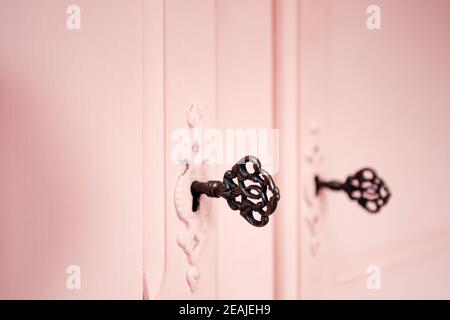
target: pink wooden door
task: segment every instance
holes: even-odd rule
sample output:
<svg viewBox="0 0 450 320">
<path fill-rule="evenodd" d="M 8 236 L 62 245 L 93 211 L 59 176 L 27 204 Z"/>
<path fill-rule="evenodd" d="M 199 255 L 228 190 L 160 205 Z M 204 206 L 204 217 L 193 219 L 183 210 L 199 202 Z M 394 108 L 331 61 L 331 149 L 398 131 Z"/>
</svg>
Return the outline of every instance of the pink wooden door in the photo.
<svg viewBox="0 0 450 320">
<path fill-rule="evenodd" d="M 448 1 L 301 1 L 300 30 L 300 59 L 302 152 L 305 156 L 301 163 L 301 185 L 307 195 L 301 203 L 301 221 L 300 298 L 450 298 L 449 249 L 450 214 L 446 200 L 449 192 L 449 113 L 450 39 L 448 35 L 450 5 Z M 318 200 L 311 196 L 311 178 L 316 172 L 325 178 L 344 178 L 364 166 L 374 167 L 388 184 L 393 194 L 389 204 L 378 215 L 372 216 L 363 211 L 344 194 L 325 192 Z M 381 30 L 370 30 L 366 27 L 367 9 L 371 4 L 378 4 L 381 11 Z"/>
<path fill-rule="evenodd" d="M 69 1 L 20 1 L 0 1 L 0 236 L 0 298 L 31 299 L 61 299 L 114 298 L 137 299 L 142 298 L 142 232 L 141 135 L 141 1 L 113 1 L 109 0 L 77 1 L 81 14 L 81 29 L 67 29 Z M 80 277 L 71 282 L 70 276 Z"/>
<path fill-rule="evenodd" d="M 1 141 L 0 223 L 1 233 L 0 296 L 4 298 L 143 298 L 202 298 L 272 298 L 274 285 L 273 246 L 273 223 L 261 230 L 250 226 L 222 200 L 217 200 L 202 221 L 206 237 L 194 262 L 190 261 L 180 245 L 182 236 L 187 239 L 191 230 L 177 214 L 174 201 L 177 182 L 186 168 L 172 159 L 174 132 L 188 128 L 186 114 L 192 104 L 198 106 L 203 114 L 202 127 L 222 132 L 238 129 L 267 130 L 273 128 L 272 91 L 272 4 L 270 0 L 225 1 L 198 0 L 98 1 L 78 1 L 75 8 L 67 1 L 4 1 L 0 6 L 1 76 L 0 135 Z M 204 172 L 202 179 L 221 179 L 225 171 L 247 153 L 244 147 L 228 161 L 200 167 Z M 80 13 L 80 28 L 69 28 L 67 23 L 74 10 Z M 73 289 L 68 282 L 73 272 L 78 272 L 80 286 Z M 189 187 L 182 194 L 190 195 Z"/>
<path fill-rule="evenodd" d="M 293 0 L 274 1 L 256 0 L 186 0 L 146 1 L 144 25 L 144 96 L 148 134 L 144 134 L 144 249 L 146 293 L 151 298 L 448 298 L 450 286 L 448 244 L 449 210 L 445 202 L 448 191 L 448 130 L 449 37 L 448 2 L 443 0 L 419 1 Z M 269 226 L 262 230 L 249 227 L 220 200 L 210 201 L 212 206 L 201 220 L 204 227 L 192 226 L 190 220 L 180 219 L 175 205 L 182 197 L 175 191 L 186 167 L 173 161 L 174 132 L 187 126 L 186 112 L 192 104 L 203 111 L 203 128 L 279 128 L 278 164 L 275 177 L 281 191 L 280 204 Z M 389 203 L 378 215 L 370 216 L 344 194 L 325 192 L 316 198 L 314 178 L 317 174 L 326 179 L 343 179 L 366 165 L 375 168 L 394 193 Z M 218 179 L 233 163 L 201 166 L 199 179 Z M 205 241 L 195 240 L 193 247 L 201 247 L 201 254 L 194 259 L 183 251 L 180 239 L 190 239 L 197 234 Z M 381 29 L 369 30 L 366 23 L 374 7 L 381 10 Z M 155 161 L 166 170 L 155 170 L 151 162 Z"/>
<path fill-rule="evenodd" d="M 178 162 L 180 155 L 176 150 L 178 132 L 189 129 L 187 121 L 191 117 L 188 112 L 193 105 L 202 115 L 202 127 L 206 135 L 208 130 L 213 129 L 224 135 L 228 129 L 271 129 L 273 125 L 272 96 L 271 86 L 272 76 L 271 63 L 272 59 L 271 24 L 272 5 L 270 0 L 233 0 L 221 1 L 199 0 L 154 0 L 145 2 L 144 45 L 144 98 L 145 104 L 144 127 L 147 132 L 144 139 L 144 225 L 145 241 L 144 248 L 146 297 L 159 299 L 273 298 L 273 224 L 261 229 L 251 226 L 241 218 L 239 214 L 231 210 L 223 199 L 207 201 L 212 206 L 203 212 L 201 218 L 180 219 L 176 206 L 176 199 L 190 196 L 189 184 L 185 184 L 179 189 L 179 181 L 186 178 L 186 165 Z M 201 180 L 221 180 L 225 171 L 246 154 L 244 149 L 242 154 L 235 153 L 230 161 L 194 166 L 197 173 L 202 171 Z M 198 256 L 194 253 L 190 255 L 182 249 L 186 244 L 199 252 Z"/>
<path fill-rule="evenodd" d="M 0 284 L 0 298 L 25 298 L 228 299 L 369 298 L 449 298 L 448 210 L 445 201 L 448 190 L 448 128 L 449 38 L 448 1 L 442 0 L 355 1 L 309 0 L 114 0 L 76 1 L 81 13 L 81 29 L 67 27 L 69 1 L 3 1 L 0 5 Z M 254 228 L 221 199 L 202 199 L 200 212 L 190 212 L 190 180 L 221 180 L 225 171 L 248 152 L 261 158 L 282 192 L 279 207 L 265 228 Z M 392 199 L 379 215 L 370 216 L 343 194 L 327 192 L 314 196 L 314 175 L 329 179 L 343 179 L 365 165 L 375 168 L 392 189 Z M 366 25 L 370 4 L 381 8 L 381 30 L 369 30 Z M 80 271 L 80 288 L 72 288 L 68 280 L 74 270 Z M 234 145 L 243 132 L 243 145 Z"/>
</svg>

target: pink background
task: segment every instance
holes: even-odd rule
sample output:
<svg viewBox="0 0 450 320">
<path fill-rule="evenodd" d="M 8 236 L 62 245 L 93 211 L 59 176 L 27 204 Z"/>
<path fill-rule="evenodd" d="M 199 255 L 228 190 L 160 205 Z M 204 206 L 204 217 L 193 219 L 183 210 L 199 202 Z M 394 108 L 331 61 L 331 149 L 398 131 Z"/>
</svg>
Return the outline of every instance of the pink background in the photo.
<svg viewBox="0 0 450 320">
<path fill-rule="evenodd" d="M 37 1 L 0 1 L 0 298 L 43 299 L 115 299 L 167 299 L 234 298 L 238 299 L 359 298 L 450 298 L 449 253 L 450 217 L 446 199 L 450 190 L 448 109 L 450 74 L 450 3 L 445 0 L 319 0 L 117 0 Z M 172 163 L 170 135 L 176 129 L 186 127 L 186 111 L 193 102 L 205 107 L 204 127 L 210 128 L 280 128 L 279 170 L 274 177 L 281 190 L 281 203 L 268 227 L 259 230 L 248 225 L 220 199 L 214 205 L 207 222 L 209 236 L 198 264 L 202 274 L 196 292 L 191 294 L 185 281 L 186 257 L 175 241 L 185 227 L 177 218 L 173 202 L 175 184 L 184 167 Z M 376 168 L 394 192 L 390 204 L 377 216 L 369 216 L 342 194 L 326 193 L 319 198 L 311 197 L 313 175 L 341 179 L 366 165 Z M 81 6 L 82 30 L 70 31 L 66 29 L 66 7 L 72 3 Z M 366 8 L 373 3 L 381 6 L 382 30 L 372 32 L 366 28 Z M 66 289 L 66 267 L 79 264 L 82 271 L 82 290 Z M 382 271 L 382 289 L 367 290 L 367 266 L 378 265 Z M 228 164 L 208 168 L 210 179 L 220 179 Z M 312 217 L 315 222 L 313 232 L 308 223 Z"/>
<path fill-rule="evenodd" d="M 124 6 L 122 1 L 77 1 L 82 9 L 82 29 L 76 33 L 66 29 L 66 9 L 70 1 L 21 1 L 0 1 L 0 78 L 0 270 L 0 298 L 142 298 L 142 218 L 141 101 L 141 1 L 130 1 Z M 73 264 L 81 266 L 82 289 L 71 291 L 66 288 L 66 267 Z"/>
</svg>

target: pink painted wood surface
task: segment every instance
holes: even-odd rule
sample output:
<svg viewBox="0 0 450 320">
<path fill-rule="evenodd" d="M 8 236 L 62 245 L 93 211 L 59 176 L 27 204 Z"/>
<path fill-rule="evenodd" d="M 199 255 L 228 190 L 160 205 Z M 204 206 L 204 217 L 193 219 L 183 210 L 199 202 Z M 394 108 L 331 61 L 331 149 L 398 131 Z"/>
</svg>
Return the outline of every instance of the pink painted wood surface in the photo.
<svg viewBox="0 0 450 320">
<path fill-rule="evenodd" d="M 327 1 L 319 4 L 315 1 L 302 1 L 301 32 L 302 46 L 301 53 L 302 110 L 309 119 L 316 117 L 320 123 L 324 161 L 319 173 L 328 178 L 343 178 L 363 166 L 373 166 L 387 182 L 393 193 L 391 203 L 377 216 L 369 216 L 342 194 L 325 193 L 322 198 L 324 214 L 320 236 L 320 255 L 315 261 L 309 257 L 307 249 L 302 251 L 303 267 L 302 271 L 301 296 L 311 298 L 450 298 L 450 277 L 447 271 L 450 261 L 448 256 L 450 219 L 448 207 L 445 202 L 449 189 L 449 142 L 448 109 L 450 72 L 449 3 L 445 1 L 376 1 L 382 11 L 382 30 L 370 32 L 366 27 L 366 8 L 372 1 L 350 1 Z M 380 290 L 368 290 L 366 286 L 366 268 L 370 265 L 381 266 L 382 286 Z M 309 241 L 305 226 L 302 241 Z M 307 123 L 303 123 L 302 132 L 306 133 Z"/>
<path fill-rule="evenodd" d="M 215 9 L 214 2 L 206 0 L 190 0 L 181 2 L 176 0 L 166 0 L 164 8 L 165 59 L 165 155 L 166 229 L 166 237 L 165 241 L 166 259 L 165 271 L 161 288 L 158 295 L 162 299 L 211 299 L 216 297 L 216 215 L 210 214 L 208 221 L 209 237 L 201 255 L 198 265 L 200 272 L 200 279 L 196 290 L 192 295 L 186 281 L 187 259 L 183 251 L 177 243 L 177 237 L 185 231 L 185 225 L 178 219 L 174 204 L 175 184 L 178 178 L 185 170 L 185 166 L 174 163 L 171 158 L 173 144 L 170 140 L 175 129 L 187 129 L 186 113 L 193 102 L 201 106 L 207 106 L 204 116 L 204 125 L 208 127 L 215 127 L 215 34 L 214 30 L 215 20 Z M 162 186 L 156 185 L 152 188 L 159 188 Z"/>
<path fill-rule="evenodd" d="M 0 4 L 0 177 L 0 298 L 107 298 L 192 299 L 237 298 L 248 299 L 297 298 L 450 298 L 449 264 L 450 222 L 445 199 L 449 190 L 448 93 L 450 62 L 448 2 L 444 0 L 421 1 L 417 0 L 377 1 L 382 10 L 382 31 L 368 31 L 366 25 L 368 1 L 296 0 L 193 0 L 105 1 L 77 1 L 82 10 L 82 30 L 69 32 L 65 26 L 67 1 L 5 1 Z M 252 228 L 220 198 L 215 201 L 207 221 L 209 237 L 198 261 L 200 276 L 197 288 L 192 294 L 186 282 L 187 259 L 176 239 L 186 228 L 178 218 L 174 206 L 175 183 L 185 167 L 172 162 L 172 132 L 186 127 L 186 112 L 193 102 L 204 110 L 204 128 L 280 129 L 280 170 L 272 172 L 281 189 L 281 204 L 265 229 Z M 369 216 L 342 194 L 325 192 L 319 199 L 311 196 L 315 172 L 327 178 L 342 178 L 367 164 L 377 169 L 393 191 L 392 200 L 379 216 Z M 73 291 L 66 289 L 66 268 L 73 263 L 82 269 L 82 290 Z M 366 267 L 379 264 L 382 271 L 382 290 L 366 289 Z M 208 178 L 219 180 L 232 163 L 207 166 Z"/>
<path fill-rule="evenodd" d="M 282 199 L 276 213 L 274 221 L 275 229 L 274 243 L 275 241 L 274 272 L 275 288 L 274 297 L 278 299 L 294 299 L 298 298 L 299 250 L 299 182 L 300 140 L 299 95 L 299 70 L 298 66 L 299 58 L 299 2 L 296 0 L 274 1 L 274 44 L 274 76 L 273 80 L 274 94 L 274 100 L 276 127 L 280 129 L 279 162 L 278 186 L 282 192 Z"/>
<path fill-rule="evenodd" d="M 144 291 L 145 299 L 157 299 L 163 281 L 166 263 L 165 237 L 166 227 L 166 204 L 167 198 L 171 198 L 167 193 L 164 187 L 166 183 L 165 164 L 165 100 L 165 73 L 164 0 L 148 0 L 143 2 L 143 47 L 142 51 L 143 59 L 143 116 L 142 120 L 143 130 L 143 226 L 144 246 L 143 251 L 144 273 Z"/>
<path fill-rule="evenodd" d="M 177 237 L 184 232 L 185 226 L 176 216 L 173 200 L 177 178 L 184 170 L 184 166 L 173 164 L 171 157 L 173 144 L 170 139 L 174 130 L 186 127 L 186 112 L 193 102 L 204 111 L 204 129 L 219 128 L 224 133 L 225 129 L 249 128 L 251 118 L 251 128 L 272 128 L 272 59 L 271 32 L 272 10 L 270 1 L 222 1 L 190 0 L 182 3 L 178 1 L 166 1 L 163 14 L 165 74 L 165 130 L 166 207 L 165 264 L 163 273 L 156 276 L 163 282 L 155 297 L 163 299 L 176 298 L 196 299 L 201 298 L 273 298 L 273 228 L 256 229 L 248 224 L 235 212 L 231 211 L 224 200 L 216 199 L 207 221 L 209 236 L 198 263 L 200 277 L 195 292 L 191 293 L 186 282 L 187 258 L 177 243 Z M 221 179 L 224 172 L 235 163 L 231 162 L 223 165 L 204 165 L 210 174 L 209 179 Z M 148 275 L 151 280 L 153 260 L 145 258 L 149 264 Z M 154 226 L 143 227 L 150 233 L 154 231 Z M 258 18 L 248 22 L 249 13 Z M 254 39 L 255 32 L 261 35 L 260 39 Z M 157 193 L 158 185 L 149 188 Z M 243 155 L 238 154 L 233 161 L 239 160 Z M 154 78 L 160 78 L 159 73 L 153 73 Z M 151 252 L 144 252 L 150 256 L 157 257 Z M 246 269 L 245 265 L 255 265 Z M 237 26 L 241 32 L 236 33 Z"/>
<path fill-rule="evenodd" d="M 219 0 L 217 4 L 216 12 L 217 22 L 217 110 L 218 128 L 223 129 L 239 128 L 244 129 L 273 128 L 272 108 L 273 104 L 272 81 L 272 5 L 270 0 Z M 254 228 L 244 221 L 237 212 L 231 211 L 224 200 L 217 204 L 218 234 L 217 250 L 218 256 L 218 297 L 226 299 L 272 299 L 274 290 L 273 275 L 274 270 L 273 219 L 265 228 Z M 233 163 L 223 165 L 217 167 L 218 178 L 222 176 L 225 171 L 230 169 Z M 236 154 L 235 162 L 245 155 Z"/>
<path fill-rule="evenodd" d="M 69 1 L 1 1 L 0 6 L 0 178 L 0 298 L 64 299 L 113 298 L 138 299 L 142 297 L 142 237 L 141 136 L 141 1 L 128 1 L 125 7 L 122 1 L 101 0 L 96 1 L 81 0 L 76 3 L 82 7 L 82 28 L 78 31 L 66 30 L 66 11 Z M 81 290 L 68 291 L 66 268 L 70 265 L 79 265 L 81 269 Z"/>
</svg>

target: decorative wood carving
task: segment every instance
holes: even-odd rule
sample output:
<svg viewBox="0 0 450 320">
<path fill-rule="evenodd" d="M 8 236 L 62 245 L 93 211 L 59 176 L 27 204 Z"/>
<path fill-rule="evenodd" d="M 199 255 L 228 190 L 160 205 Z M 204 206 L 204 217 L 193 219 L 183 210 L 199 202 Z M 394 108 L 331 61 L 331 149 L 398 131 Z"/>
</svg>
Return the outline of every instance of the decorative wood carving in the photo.
<svg viewBox="0 0 450 320">
<path fill-rule="evenodd" d="M 316 195 L 315 177 L 320 168 L 320 167 L 323 162 L 323 155 L 321 151 L 319 142 L 320 130 L 317 125 L 311 125 L 308 130 L 310 145 L 306 147 L 305 158 L 305 162 L 307 166 L 304 171 L 306 184 L 303 187 L 303 197 L 307 210 L 305 214 L 305 222 L 308 227 L 310 238 L 309 246 L 311 254 L 314 258 L 317 254 L 320 246 L 319 236 L 319 232 L 322 216 L 319 199 Z"/>
<path fill-rule="evenodd" d="M 186 280 L 191 292 L 194 293 L 201 275 L 198 263 L 202 250 L 208 238 L 208 227 L 206 221 L 210 207 L 205 203 L 200 210 L 193 212 L 192 207 L 193 198 L 190 191 L 191 185 L 195 180 L 204 180 L 205 176 L 201 165 L 192 165 L 186 156 L 188 153 L 186 149 L 189 148 L 192 153 L 192 159 L 198 156 L 203 143 L 199 132 L 201 132 L 201 121 L 203 117 L 198 107 L 192 104 L 187 114 L 187 122 L 191 136 L 191 145 L 185 147 L 185 151 L 181 150 L 179 156 L 179 161 L 185 163 L 186 169 L 179 177 L 176 184 L 174 198 L 174 202 L 178 218 L 184 223 L 184 230 L 178 234 L 177 241 L 178 246 L 182 249 L 187 258 L 188 266 L 186 273 Z"/>
</svg>

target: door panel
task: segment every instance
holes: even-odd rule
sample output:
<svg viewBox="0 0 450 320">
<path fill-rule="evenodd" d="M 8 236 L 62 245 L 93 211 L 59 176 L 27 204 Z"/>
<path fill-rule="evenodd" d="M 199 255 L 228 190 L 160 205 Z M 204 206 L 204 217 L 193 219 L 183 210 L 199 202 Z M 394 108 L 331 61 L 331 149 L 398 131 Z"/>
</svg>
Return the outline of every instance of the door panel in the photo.
<svg viewBox="0 0 450 320">
<path fill-rule="evenodd" d="M 369 166 L 375 168 L 388 184 L 393 194 L 388 206 L 375 216 L 368 215 L 343 194 L 324 193 L 321 198 L 320 255 L 313 260 L 305 249 L 302 255 L 304 270 L 302 277 L 307 285 L 300 288 L 304 297 L 353 298 L 448 298 L 450 279 L 444 267 L 449 265 L 448 254 L 450 217 L 444 200 L 449 191 L 447 163 L 449 159 L 448 90 L 450 63 L 448 58 L 450 49 L 448 12 L 450 8 L 448 1 L 378 1 L 382 12 L 382 30 L 372 32 L 366 28 L 366 8 L 372 3 L 368 1 L 325 1 L 320 5 L 307 0 L 302 2 L 304 13 L 302 17 L 304 54 L 300 54 L 303 83 L 314 82 L 314 93 L 303 95 L 302 111 L 307 115 L 301 131 L 307 136 L 306 127 L 312 118 L 318 119 L 321 135 L 320 144 L 323 161 L 318 171 L 323 177 L 343 179 L 362 167 Z M 380 290 L 369 290 L 366 285 L 367 275 L 366 270 L 371 264 L 381 267 L 382 286 Z M 320 271 L 322 281 L 312 283 L 307 280 L 312 264 Z M 320 24 L 307 17 L 307 12 L 315 12 L 326 24 Z M 315 70 L 307 67 L 312 63 L 323 65 L 319 81 Z M 304 245 L 311 241 L 308 230 L 304 228 Z M 314 45 L 306 36 L 307 31 L 314 31 Z M 303 216 L 312 209 L 304 207 Z M 312 89 L 305 83 L 303 91 Z M 313 57 L 319 51 L 327 52 Z"/>
<path fill-rule="evenodd" d="M 216 2 L 217 36 L 217 110 L 218 128 L 224 132 L 228 129 L 269 129 L 273 127 L 272 56 L 272 3 L 267 0 L 221 0 Z M 231 211 L 226 202 L 222 201 L 217 204 L 218 238 L 218 289 L 219 299 L 269 299 L 273 297 L 273 260 L 273 220 L 264 228 L 255 228 L 240 217 L 238 212 Z M 239 154 L 235 152 L 233 161 L 218 166 L 217 171 L 219 178 L 246 154 Z M 258 149 L 256 156 L 260 157 L 264 166 L 269 162 L 264 157 L 264 152 Z M 277 174 L 272 169 L 271 174 Z"/>
<path fill-rule="evenodd" d="M 143 2 L 143 40 L 142 44 L 143 82 L 142 126 L 143 132 L 142 140 L 143 162 L 143 226 L 144 248 L 143 255 L 144 269 L 143 290 L 145 299 L 156 299 L 162 284 L 166 262 L 165 246 L 166 224 L 166 191 L 164 187 L 165 183 L 165 63 L 164 6 L 164 0 L 148 0 Z"/>
<path fill-rule="evenodd" d="M 140 1 L 128 1 L 126 7 L 121 0 L 82 1 L 76 1 L 81 9 L 81 29 L 69 31 L 66 27 L 68 1 L 1 1 L 0 6 L 0 153 L 0 298 L 61 299 L 116 298 L 137 299 L 142 297 L 142 232 L 135 232 L 142 229 L 141 144 L 141 52 L 140 48 L 141 28 Z M 66 285 L 69 275 L 65 272 L 70 264 L 81 268 L 81 290 L 70 290 Z"/>
<path fill-rule="evenodd" d="M 162 299 L 381 298 L 450 298 L 449 254 L 450 219 L 445 201 L 449 188 L 448 100 L 450 41 L 448 37 L 450 4 L 444 0 L 380 0 L 382 30 L 370 31 L 366 27 L 368 1 L 354 0 L 131 0 L 80 0 L 81 30 L 71 30 L 66 27 L 68 1 L 3 1 L 0 5 L 0 298 L 43 298 L 74 299 L 103 298 Z M 189 185 L 178 189 L 188 171 L 201 180 L 219 180 L 243 155 L 254 152 L 267 164 L 281 190 L 281 203 L 266 228 L 254 228 L 221 199 L 202 199 L 201 215 L 182 216 L 179 203 L 190 196 Z M 176 151 L 178 131 L 192 132 L 192 126 L 200 130 L 200 145 L 190 144 L 191 151 L 208 145 L 206 130 L 215 128 L 224 139 L 220 151 L 227 152 L 228 132 L 279 129 L 279 138 L 268 155 L 247 141 L 220 162 L 185 165 L 182 152 Z M 389 203 L 378 215 L 369 215 L 343 194 L 326 191 L 316 198 L 313 179 L 317 174 L 326 179 L 343 179 L 365 165 L 376 169 L 394 193 Z M 81 267 L 81 291 L 67 288 L 67 266 Z M 371 291 L 367 285 L 369 267 L 380 267 L 381 289 Z M 199 249 L 199 255 L 189 255 L 185 241 Z"/>
<path fill-rule="evenodd" d="M 206 0 L 190 0 L 181 2 L 176 0 L 166 0 L 164 4 L 165 64 L 165 150 L 166 234 L 165 244 L 166 256 L 166 263 L 162 286 L 158 296 L 163 299 L 180 299 L 184 298 L 201 299 L 216 298 L 216 218 L 214 214 L 209 214 L 205 222 L 208 235 L 207 241 L 202 245 L 200 257 L 194 265 L 200 272 L 194 277 L 200 277 L 192 294 L 187 282 L 189 269 L 188 258 L 177 241 L 189 231 L 188 227 L 178 218 L 174 203 L 174 196 L 177 180 L 186 170 L 185 165 L 176 163 L 172 158 L 174 143 L 172 134 L 180 129 L 187 129 L 187 113 L 191 105 L 199 106 L 202 110 L 204 119 L 202 124 L 206 127 L 215 127 L 215 9 L 214 2 Z M 162 187 L 154 184 L 154 188 Z"/>
<path fill-rule="evenodd" d="M 164 50 L 162 59 L 150 57 L 156 68 L 160 60 L 164 60 L 164 97 L 160 105 L 164 105 L 165 165 L 165 237 L 156 241 L 165 249 L 164 270 L 160 272 L 162 263 L 156 263 L 148 257 L 159 258 L 149 250 L 145 252 L 147 278 L 157 277 L 161 283 L 160 288 L 149 288 L 149 297 L 187 299 L 237 298 L 271 298 L 273 294 L 273 259 L 272 226 L 258 229 L 251 226 L 235 212 L 231 210 L 223 199 L 203 200 L 211 206 L 204 221 L 204 229 L 199 229 L 180 218 L 175 203 L 180 193 L 175 194 L 179 179 L 186 173 L 186 166 L 173 160 L 177 130 L 188 130 L 187 121 L 190 107 L 195 106 L 203 114 L 202 126 L 204 134 L 208 129 L 218 130 L 224 137 L 228 129 L 270 129 L 272 125 L 272 68 L 271 1 L 218 1 L 202 0 L 150 2 L 146 10 L 153 9 L 160 13 L 155 20 L 162 19 L 162 25 L 151 25 L 153 43 L 158 43 L 158 32 L 163 34 Z M 230 161 L 196 166 L 206 172 L 202 179 L 221 180 L 225 171 L 229 169 L 246 154 L 236 154 Z M 187 255 L 180 246 L 180 239 L 190 239 L 192 232 L 205 232 L 208 238 L 200 247 L 198 259 L 189 260 Z M 145 193 L 147 204 L 159 193 L 160 186 L 150 184 L 150 172 L 143 183 L 151 189 Z M 152 234 L 159 222 L 155 214 L 146 210 L 145 214 L 148 223 L 143 230 Z M 159 101 L 159 91 L 154 90 L 150 97 L 151 101 Z M 158 79 L 158 73 L 153 72 L 150 79 Z M 146 242 L 149 248 L 156 248 L 149 242 L 153 235 Z M 255 18 L 249 22 L 248 17 L 251 13 Z M 153 166 L 149 156 L 147 166 Z M 161 108 L 155 103 L 150 108 Z M 195 285 L 188 285 L 191 280 Z"/>
<path fill-rule="evenodd" d="M 273 293 L 273 256 L 272 225 L 262 229 L 253 228 L 223 202 L 213 205 L 207 219 L 208 239 L 197 262 L 200 277 L 195 291 L 191 292 L 187 282 L 188 259 L 177 241 L 187 228 L 177 215 L 174 203 L 175 186 L 185 167 L 172 161 L 173 131 L 187 128 L 186 112 L 193 103 L 203 110 L 203 128 L 219 129 L 223 134 L 228 129 L 270 129 L 272 125 L 272 1 L 151 0 L 126 2 L 78 1 L 81 12 L 81 30 L 66 29 L 67 9 L 70 3 L 43 0 L 32 4 L 24 1 L 2 2 L 1 33 L 2 48 L 1 111 L 1 148 L 2 152 L 1 217 L 2 296 L 20 298 L 141 298 L 143 291 L 146 298 L 271 298 Z M 208 179 L 219 179 L 243 154 L 237 154 L 229 162 L 205 167 Z M 79 265 L 81 269 L 81 290 L 69 290 L 66 286 L 68 265 Z"/>
</svg>

